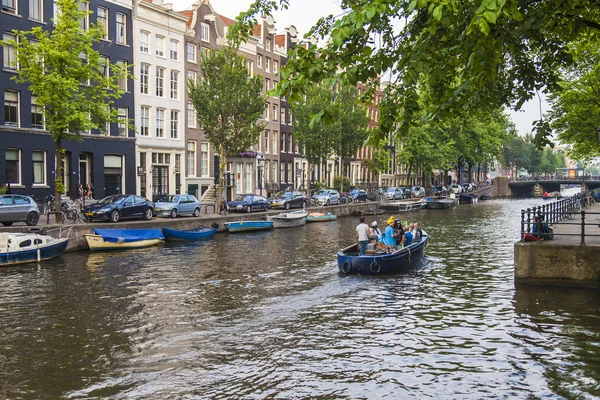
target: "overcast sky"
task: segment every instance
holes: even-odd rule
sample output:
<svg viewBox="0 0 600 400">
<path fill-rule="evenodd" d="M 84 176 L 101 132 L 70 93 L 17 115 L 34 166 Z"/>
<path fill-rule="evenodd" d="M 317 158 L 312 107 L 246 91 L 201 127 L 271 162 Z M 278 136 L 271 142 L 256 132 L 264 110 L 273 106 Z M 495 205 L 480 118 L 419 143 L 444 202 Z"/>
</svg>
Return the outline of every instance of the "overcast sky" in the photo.
<svg viewBox="0 0 600 400">
<path fill-rule="evenodd" d="M 342 13 L 339 0 L 290 0 L 290 7 L 286 10 L 276 12 L 274 15 L 276 22 L 276 29 L 281 33 L 286 26 L 294 25 L 297 29 L 301 37 L 316 23 L 319 18 L 332 14 L 336 16 Z M 532 131 L 532 122 L 539 119 L 539 103 L 537 99 L 525 104 L 519 113 L 511 112 L 510 113 L 518 131 L 522 136 Z M 242 11 L 246 11 L 253 0 L 214 0 L 210 2 L 216 12 L 233 19 Z M 180 11 L 190 8 L 195 1 L 190 0 L 164 0 L 165 3 L 172 2 L 176 11 Z M 543 102 L 543 112 L 547 111 L 547 104 Z"/>
</svg>

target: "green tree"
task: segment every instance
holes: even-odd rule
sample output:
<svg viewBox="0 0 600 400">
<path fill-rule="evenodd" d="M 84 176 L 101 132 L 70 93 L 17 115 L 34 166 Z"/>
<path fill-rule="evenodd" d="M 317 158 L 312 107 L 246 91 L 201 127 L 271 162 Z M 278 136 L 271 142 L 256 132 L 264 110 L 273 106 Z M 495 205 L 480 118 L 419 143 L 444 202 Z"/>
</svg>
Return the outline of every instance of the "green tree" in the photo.
<svg viewBox="0 0 600 400">
<path fill-rule="evenodd" d="M 265 97 L 261 95 L 262 85 L 262 80 L 261 76 L 250 77 L 244 58 L 236 53 L 236 48 L 231 46 L 225 46 L 208 54 L 202 54 L 200 66 L 201 78 L 197 84 L 189 79 L 188 84 L 189 96 L 194 106 L 199 126 L 202 130 L 219 155 L 219 178 L 217 194 L 217 209 L 221 204 L 224 186 L 224 173 L 228 156 L 237 156 L 240 152 L 248 150 L 257 141 L 265 125 L 259 120 L 265 108 Z"/>
<path fill-rule="evenodd" d="M 122 96 L 123 92 L 119 85 L 119 81 L 130 77 L 128 70 L 129 66 L 113 64 L 106 64 L 105 58 L 94 48 L 103 36 L 103 27 L 92 24 L 86 31 L 81 28 L 80 21 L 87 17 L 88 12 L 82 10 L 77 0 L 56 0 L 58 18 L 53 19 L 54 27 L 50 31 L 38 26 L 29 31 L 13 31 L 17 40 L 3 41 L 1 46 L 12 46 L 16 50 L 18 66 L 17 73 L 12 79 L 16 82 L 29 84 L 30 91 L 37 99 L 38 104 L 43 107 L 46 130 L 51 133 L 55 146 L 56 165 L 55 182 L 55 208 L 60 211 L 61 197 L 64 187 L 62 176 L 63 172 L 64 140 L 82 141 L 81 132 L 104 127 L 107 122 L 116 121 L 118 117 L 114 102 Z M 57 222 L 62 222 L 61 214 L 57 214 Z M 110 70 L 109 74 L 104 73 L 105 68 Z M 120 121 L 130 126 L 129 121 Z"/>
<path fill-rule="evenodd" d="M 390 71 L 396 84 L 388 86 L 387 94 L 389 101 L 382 104 L 382 131 L 372 131 L 379 138 L 397 125 L 399 134 L 404 135 L 417 120 L 419 86 L 424 82 L 434 102 L 436 115 L 454 116 L 475 110 L 491 110 L 503 105 L 518 109 L 538 91 L 553 91 L 564 67 L 574 64 L 569 45 L 579 39 L 597 43 L 600 29 L 597 4 L 588 0 L 542 0 L 534 1 L 512 0 L 471 0 L 459 1 L 421 0 L 355 0 L 343 2 L 346 11 L 340 15 L 321 18 L 308 34 L 320 39 L 328 39 L 324 47 L 295 47 L 283 72 L 279 86 L 282 92 L 292 100 L 303 95 L 305 86 L 311 82 L 336 81 L 340 70 L 350 84 L 372 80 Z M 274 8 L 287 6 L 287 1 L 256 0 L 249 10 L 237 17 L 243 23 L 235 33 L 249 36 L 256 13 L 270 14 Z M 536 139 L 539 146 L 549 142 L 542 129 Z"/>
</svg>

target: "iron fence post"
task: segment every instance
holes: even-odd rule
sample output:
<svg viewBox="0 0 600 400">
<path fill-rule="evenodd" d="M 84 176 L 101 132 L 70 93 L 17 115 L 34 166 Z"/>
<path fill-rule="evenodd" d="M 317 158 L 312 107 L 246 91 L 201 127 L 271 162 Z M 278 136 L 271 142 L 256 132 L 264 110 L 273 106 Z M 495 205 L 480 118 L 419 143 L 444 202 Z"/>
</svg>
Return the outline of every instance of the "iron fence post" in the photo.
<svg viewBox="0 0 600 400">
<path fill-rule="evenodd" d="M 581 213 L 581 241 L 580 245 L 585 245 L 585 211 L 582 210 Z"/>
<path fill-rule="evenodd" d="M 525 211 L 523 210 L 521 210 L 521 241 L 524 241 L 524 237 L 525 219 Z"/>
<path fill-rule="evenodd" d="M 531 209 L 529 208 L 527 208 L 527 232 L 530 233 L 531 231 L 530 223 L 531 219 L 530 215 Z"/>
</svg>

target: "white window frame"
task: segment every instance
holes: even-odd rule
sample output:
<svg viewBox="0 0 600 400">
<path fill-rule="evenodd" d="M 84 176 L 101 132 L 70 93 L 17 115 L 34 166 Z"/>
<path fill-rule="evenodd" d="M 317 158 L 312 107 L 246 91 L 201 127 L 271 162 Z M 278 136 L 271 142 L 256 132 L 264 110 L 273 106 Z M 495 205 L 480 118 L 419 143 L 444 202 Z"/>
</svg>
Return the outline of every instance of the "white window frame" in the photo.
<svg viewBox="0 0 600 400">
<path fill-rule="evenodd" d="M 118 107 L 117 125 L 118 129 L 118 136 L 123 137 L 127 137 L 128 135 L 128 108 L 126 107 Z"/>
<path fill-rule="evenodd" d="M 122 70 L 124 70 L 125 74 L 125 75 L 118 80 L 118 85 L 124 92 L 128 92 L 127 62 L 123 60 L 117 60 L 116 65 L 116 67 Z"/>
<path fill-rule="evenodd" d="M 89 3 L 88 3 L 84 1 L 81 1 L 78 3 L 81 10 L 85 12 L 85 13 L 84 17 L 80 20 L 80 28 L 87 31 L 89 28 Z"/>
<path fill-rule="evenodd" d="M 196 177 L 196 141 L 188 141 L 186 149 L 186 162 L 187 166 L 186 171 L 187 172 L 186 176 Z"/>
<path fill-rule="evenodd" d="M 278 61 L 274 60 L 273 61 L 273 73 L 276 74 L 278 73 Z"/>
<path fill-rule="evenodd" d="M 197 63 L 197 45 L 193 43 L 187 42 L 186 45 L 186 58 L 188 62 Z"/>
<path fill-rule="evenodd" d="M 155 35 L 156 50 L 155 51 L 156 56 L 159 57 L 164 58 L 164 43 L 165 39 L 163 36 L 159 35 Z"/>
<path fill-rule="evenodd" d="M 278 154 L 278 150 L 277 148 L 279 143 L 278 136 L 278 131 L 272 131 L 272 143 L 271 154 L 275 155 Z"/>
<path fill-rule="evenodd" d="M 200 33 L 200 40 L 206 42 L 210 42 L 210 25 L 206 23 L 202 22 L 201 24 Z"/>
<path fill-rule="evenodd" d="M 275 102 L 273 105 L 272 103 L 272 120 L 275 121 L 279 121 L 277 120 L 278 116 L 278 106 Z"/>
<path fill-rule="evenodd" d="M 277 177 L 278 169 L 278 162 L 275 160 L 273 160 L 272 163 L 272 171 L 273 173 L 271 177 L 271 182 L 275 182 L 274 183 L 278 181 Z"/>
<path fill-rule="evenodd" d="M 179 71 L 174 70 L 170 70 L 170 98 L 173 99 L 178 99 L 178 95 L 179 91 L 178 89 L 179 81 L 178 79 L 179 75 Z"/>
<path fill-rule="evenodd" d="M 149 42 L 150 38 L 150 33 L 147 31 L 141 30 L 140 33 L 140 52 L 147 54 L 149 54 L 150 50 L 150 46 Z"/>
<path fill-rule="evenodd" d="M 43 4 L 44 6 L 43 0 L 29 0 L 29 19 L 36 21 L 42 22 L 44 13 L 43 12 L 44 9 Z"/>
<path fill-rule="evenodd" d="M 257 54 L 257 66 L 258 68 L 262 68 L 262 62 L 263 56 L 259 54 L 258 56 Z"/>
<path fill-rule="evenodd" d="M 115 24 L 116 31 L 115 42 L 118 44 L 127 45 L 127 18 L 126 14 L 121 13 L 117 12 L 116 15 L 116 26 Z"/>
<path fill-rule="evenodd" d="M 195 110 L 192 101 L 188 101 L 187 104 L 187 127 L 190 128 L 197 128 L 197 123 Z"/>
<path fill-rule="evenodd" d="M 155 134 L 156 138 L 164 138 L 164 117 L 165 109 L 161 108 L 156 108 L 155 119 L 155 126 L 156 124 Z"/>
<path fill-rule="evenodd" d="M 179 45 L 179 41 L 175 40 L 176 39 L 171 39 L 170 42 L 170 50 L 169 55 L 171 60 L 178 61 L 178 56 L 179 50 L 178 52 Z"/>
<path fill-rule="evenodd" d="M 16 151 L 17 153 L 17 170 L 18 180 L 15 182 L 10 182 L 11 184 L 16 185 L 21 185 L 22 183 L 22 158 L 21 149 L 15 148 L 6 148 L 5 151 L 5 161 L 15 161 L 13 160 L 8 160 L 6 156 L 6 152 L 11 151 Z M 6 169 L 6 163 L 5 165 L 5 171 Z M 8 176 L 7 178 L 7 184 L 8 182 Z"/>
<path fill-rule="evenodd" d="M 47 160 L 46 151 L 42 150 L 33 150 L 32 153 L 32 187 L 47 186 L 46 169 Z M 35 167 L 36 163 L 41 163 L 41 181 L 35 182 L 35 173 L 36 169 Z M 42 157 L 42 160 L 35 160 L 34 153 L 41 153 Z"/>
<path fill-rule="evenodd" d="M 270 38 L 266 38 L 265 41 L 265 47 L 267 51 L 271 51 L 272 50 L 271 47 L 271 40 Z"/>
<path fill-rule="evenodd" d="M 18 15 L 19 9 L 18 10 L 19 3 L 18 5 L 18 0 L 7 0 L 7 3 L 13 3 L 11 4 L 5 4 L 5 0 L 3 0 L 1 4 L 1 12 L 9 14 Z"/>
<path fill-rule="evenodd" d="M 140 93 L 143 94 L 149 94 L 149 82 L 150 74 L 149 72 L 150 66 L 149 64 L 141 63 L 140 66 Z"/>
<path fill-rule="evenodd" d="M 177 110 L 171 110 L 170 115 L 170 135 L 171 139 L 179 139 L 179 111 Z"/>
<path fill-rule="evenodd" d="M 101 40 L 108 40 L 109 31 L 108 26 L 109 28 L 109 12 L 108 8 L 99 6 L 97 9 L 97 23 L 101 28 L 102 33 Z M 41 0 L 29 0 L 32 1 L 43 1 Z"/>
<path fill-rule="evenodd" d="M 266 72 L 270 72 L 270 61 L 271 61 L 269 57 L 265 57 L 265 70 Z"/>
<path fill-rule="evenodd" d="M 31 114 L 32 116 L 31 121 L 31 125 L 32 129 L 41 129 L 41 130 L 45 129 L 45 120 L 44 111 L 43 107 L 38 104 L 37 103 L 37 99 L 35 96 L 31 96 Z M 38 115 L 39 114 L 41 115 L 42 123 L 41 125 L 37 124 L 36 123 L 34 127 L 34 120 L 33 116 L 34 114 Z M 34 112 L 34 108 L 35 109 L 39 110 L 39 112 Z"/>
<path fill-rule="evenodd" d="M 164 76 L 165 68 L 161 67 L 156 67 L 156 96 L 159 97 L 163 97 L 164 95 Z"/>
<path fill-rule="evenodd" d="M 189 71 L 188 69 L 187 74 L 186 87 L 187 89 L 187 81 L 188 83 L 191 78 L 195 86 L 196 82 L 197 84 L 197 73 L 194 71 Z"/>
<path fill-rule="evenodd" d="M 14 46 L 3 46 L 3 68 L 10 71 L 14 71 L 18 70 L 18 63 L 16 55 L 16 50 Z M 7 32 L 3 32 L 3 41 L 13 40 L 17 40 L 16 36 L 11 33 Z"/>
<path fill-rule="evenodd" d="M 203 177 L 208 177 L 209 175 L 209 144 L 206 142 L 202 142 L 200 148 L 201 156 L 200 175 Z"/>
<path fill-rule="evenodd" d="M 20 114 L 20 92 L 12 90 L 5 90 L 3 97 L 4 102 L 5 118 L 4 125 L 14 127 L 21 127 Z M 11 99 L 10 101 L 12 102 L 14 101 L 16 105 L 16 122 L 7 123 L 6 118 L 6 114 L 7 104 L 9 100 L 6 99 L 8 95 L 16 97 L 16 101 Z"/>
<path fill-rule="evenodd" d="M 147 137 L 149 136 L 150 126 L 150 107 L 148 106 L 141 106 L 140 111 L 140 135 L 143 136 Z"/>
</svg>

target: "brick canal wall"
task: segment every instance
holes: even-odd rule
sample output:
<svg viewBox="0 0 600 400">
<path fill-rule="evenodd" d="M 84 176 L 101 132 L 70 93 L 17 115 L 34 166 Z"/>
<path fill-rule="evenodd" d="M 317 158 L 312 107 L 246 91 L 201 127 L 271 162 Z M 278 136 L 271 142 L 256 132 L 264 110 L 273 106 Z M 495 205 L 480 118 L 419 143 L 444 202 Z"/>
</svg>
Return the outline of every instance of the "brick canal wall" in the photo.
<svg viewBox="0 0 600 400">
<path fill-rule="evenodd" d="M 267 212 L 247 213 L 231 213 L 230 215 L 224 216 L 213 214 L 202 214 L 198 217 L 156 218 L 156 217 L 149 221 L 141 220 L 128 220 L 115 223 L 102 223 L 94 222 L 90 224 L 80 224 L 74 225 L 70 233 L 70 239 L 66 251 L 89 250 L 84 235 L 87 234 L 92 234 L 95 228 L 102 229 L 137 229 L 160 228 L 165 227 L 182 230 L 195 228 L 201 225 L 205 226 L 209 226 L 214 222 L 219 224 L 218 232 L 226 231 L 225 222 L 237 221 L 242 219 L 247 221 L 264 219 L 266 215 L 276 215 L 284 210 L 271 210 Z M 329 206 L 321 208 L 312 208 L 306 209 L 310 212 L 317 212 L 330 213 L 339 217 L 348 216 L 352 215 L 356 211 L 363 211 L 369 209 L 377 208 L 380 203 L 374 202 L 347 205 L 341 205 Z M 20 226 L 2 227 L 2 231 L 9 232 L 28 232 L 30 227 L 23 225 Z M 53 229 L 61 227 L 66 227 L 69 225 L 47 225 L 38 227 L 47 231 Z"/>
<path fill-rule="evenodd" d="M 584 246 L 573 244 L 540 244 L 533 242 L 517 242 L 514 247 L 515 281 L 519 283 L 554 285 L 588 286 L 595 287 L 600 286 L 600 246 L 588 245 Z"/>
</svg>

